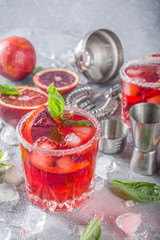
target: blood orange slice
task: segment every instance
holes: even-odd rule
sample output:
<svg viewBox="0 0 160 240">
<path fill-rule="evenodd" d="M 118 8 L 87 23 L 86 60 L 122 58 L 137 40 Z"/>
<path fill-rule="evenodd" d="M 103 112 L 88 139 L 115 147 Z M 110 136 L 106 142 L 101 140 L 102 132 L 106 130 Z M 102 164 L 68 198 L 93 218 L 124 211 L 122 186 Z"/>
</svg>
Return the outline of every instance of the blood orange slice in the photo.
<svg viewBox="0 0 160 240">
<path fill-rule="evenodd" d="M 149 53 L 148 56 L 151 57 L 160 57 L 160 53 Z"/>
<path fill-rule="evenodd" d="M 50 135 L 51 127 L 57 127 L 57 124 L 48 111 L 47 107 L 44 105 L 42 105 L 36 109 L 31 115 L 28 119 L 25 125 L 23 133 L 24 133 L 24 136 L 28 142 L 32 143 L 37 139 L 39 138 L 39 130 L 40 132 L 40 136 L 43 135 L 43 130 L 47 135 L 47 130 Z"/>
<path fill-rule="evenodd" d="M 27 89 L 26 89 L 19 94 L 17 95 L 10 95 L 0 94 L 0 116 L 4 121 L 13 126 L 16 127 L 16 126 L 19 121 L 24 115 L 40 106 L 42 104 L 48 105 L 48 94 L 40 90 L 33 87 L 27 87 Z M 18 86 L 17 89 L 21 89 L 25 87 L 23 86 Z"/>
<path fill-rule="evenodd" d="M 80 163 L 75 163 L 70 156 L 63 156 L 56 160 L 53 156 L 51 156 L 41 153 L 35 151 L 30 153 L 30 160 L 33 166 L 46 172 L 60 174 L 65 174 L 75 172 L 79 170 L 83 169 L 89 166 L 89 162 L 87 159 Z"/>
<path fill-rule="evenodd" d="M 78 74 L 73 71 L 68 69 L 56 68 L 55 69 L 51 68 L 53 69 L 48 69 L 37 72 L 33 77 L 33 81 L 37 87 L 38 87 L 44 91 L 48 91 L 47 90 L 50 85 L 50 84 L 54 83 L 55 86 L 58 92 L 62 94 L 62 95 L 66 93 L 74 88 L 78 85 L 80 78 Z"/>
<path fill-rule="evenodd" d="M 158 104 L 160 105 L 160 96 L 159 95 L 153 96 L 149 98 L 148 97 L 146 101 L 149 103 L 153 103 Z"/>
</svg>

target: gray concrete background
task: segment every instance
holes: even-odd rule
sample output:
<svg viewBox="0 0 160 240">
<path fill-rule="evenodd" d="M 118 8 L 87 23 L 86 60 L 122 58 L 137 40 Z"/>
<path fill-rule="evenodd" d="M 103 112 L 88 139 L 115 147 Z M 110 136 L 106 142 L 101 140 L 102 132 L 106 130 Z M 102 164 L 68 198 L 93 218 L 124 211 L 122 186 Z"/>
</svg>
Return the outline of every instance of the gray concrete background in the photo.
<svg viewBox="0 0 160 240">
<path fill-rule="evenodd" d="M 125 54 L 125 59 L 147 56 L 146 55 L 151 52 L 160 52 L 160 1 L 158 0 L 87 0 L 80 0 L 78 1 L 70 0 L 6 0 L 0 0 L 0 38 L 8 35 L 12 29 L 13 35 L 16 28 L 29 30 L 34 29 L 47 29 L 51 31 L 64 31 L 68 33 L 82 36 L 89 31 L 100 28 L 106 28 L 115 32 L 119 37 L 123 45 Z M 46 45 L 47 43 L 47 36 L 43 35 L 42 38 L 46 38 Z"/>
</svg>

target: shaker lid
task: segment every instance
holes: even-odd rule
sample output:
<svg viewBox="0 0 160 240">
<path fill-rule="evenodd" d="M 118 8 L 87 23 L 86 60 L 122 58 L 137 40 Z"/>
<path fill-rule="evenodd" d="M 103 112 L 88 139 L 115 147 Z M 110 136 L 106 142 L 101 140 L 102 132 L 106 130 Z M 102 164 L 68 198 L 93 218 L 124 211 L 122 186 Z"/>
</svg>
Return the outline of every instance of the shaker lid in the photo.
<svg viewBox="0 0 160 240">
<path fill-rule="evenodd" d="M 106 29 L 100 29 L 98 30 L 89 32 L 80 40 L 77 46 L 74 51 L 75 62 L 80 71 L 89 79 L 91 79 L 98 83 L 105 82 L 116 77 L 118 75 L 120 67 L 122 66 L 124 57 L 123 50 L 121 43 L 117 36 L 111 31 Z"/>
</svg>

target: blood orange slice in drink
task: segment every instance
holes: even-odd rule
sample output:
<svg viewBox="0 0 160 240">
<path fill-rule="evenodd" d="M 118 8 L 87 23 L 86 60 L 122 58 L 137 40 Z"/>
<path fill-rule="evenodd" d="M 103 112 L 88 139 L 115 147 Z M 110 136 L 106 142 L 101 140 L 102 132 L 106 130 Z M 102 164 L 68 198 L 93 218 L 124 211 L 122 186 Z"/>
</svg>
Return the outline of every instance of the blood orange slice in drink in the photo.
<svg viewBox="0 0 160 240">
<path fill-rule="evenodd" d="M 48 105 L 48 94 L 40 90 L 33 87 L 27 87 L 26 89 L 19 94 L 17 95 L 10 95 L 0 94 L 0 116 L 4 121 L 13 126 L 16 127 L 17 124 L 22 117 L 29 112 L 36 109 L 38 107 L 42 104 Z M 15 88 L 20 89 L 26 88 L 23 86 L 18 86 Z"/>
<path fill-rule="evenodd" d="M 47 107 L 44 105 L 42 105 L 36 109 L 31 115 L 28 119 L 25 125 L 24 130 L 24 136 L 28 142 L 32 143 L 39 138 L 39 136 L 38 131 L 40 127 L 40 133 L 42 137 L 42 135 L 44 130 L 46 136 L 47 134 L 47 128 L 50 136 L 51 127 L 57 127 L 57 124 L 48 111 Z"/>
<path fill-rule="evenodd" d="M 63 174 L 74 172 L 85 168 L 85 167 L 89 166 L 89 162 L 86 158 L 83 162 L 74 162 L 74 160 L 70 157 L 72 156 L 64 156 L 57 159 L 53 156 L 46 155 L 45 153 L 41 153 L 41 152 L 36 151 L 30 153 L 30 160 L 33 166 L 37 168 L 46 172 L 52 173 Z M 53 150 L 55 150 L 54 147 Z M 42 145 L 41 146 L 42 148 Z"/>
<path fill-rule="evenodd" d="M 37 72 L 33 77 L 33 81 L 37 87 L 38 87 L 44 91 L 48 92 L 47 91 L 48 87 L 53 83 L 59 93 L 64 94 L 76 87 L 78 85 L 80 78 L 78 74 L 73 71 L 68 69 L 56 68 L 54 69 L 48 69 Z"/>
</svg>

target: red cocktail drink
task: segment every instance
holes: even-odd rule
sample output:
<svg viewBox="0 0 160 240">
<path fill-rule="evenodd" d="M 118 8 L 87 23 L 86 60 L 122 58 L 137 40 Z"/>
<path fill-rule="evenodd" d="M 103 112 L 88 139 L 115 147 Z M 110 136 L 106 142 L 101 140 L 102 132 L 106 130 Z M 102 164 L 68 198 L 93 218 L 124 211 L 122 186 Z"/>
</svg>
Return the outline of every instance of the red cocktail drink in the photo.
<svg viewBox="0 0 160 240">
<path fill-rule="evenodd" d="M 147 57 L 140 59 L 132 60 L 123 65 L 120 71 L 122 88 L 122 118 L 123 122 L 127 123 L 128 126 L 130 126 L 129 119 L 129 109 L 134 105 L 141 102 L 147 102 L 151 103 L 160 104 L 160 58 L 158 57 Z"/>
<path fill-rule="evenodd" d="M 39 109 L 32 113 L 27 114 L 19 123 L 17 127 L 17 132 L 20 143 L 20 147 L 22 156 L 23 170 L 25 175 L 26 187 L 27 193 L 31 201 L 43 208 L 53 212 L 56 210 L 72 210 L 74 206 L 79 206 L 83 201 L 89 197 L 89 193 L 93 178 L 96 162 L 100 132 L 100 127 L 99 123 L 95 118 L 95 117 L 83 110 L 72 107 L 64 107 L 64 116 L 71 114 L 67 120 L 77 121 L 80 120 L 88 120 L 93 126 L 72 126 L 60 121 L 59 123 L 52 118 L 48 111 L 48 107 L 42 106 Z"/>
</svg>

